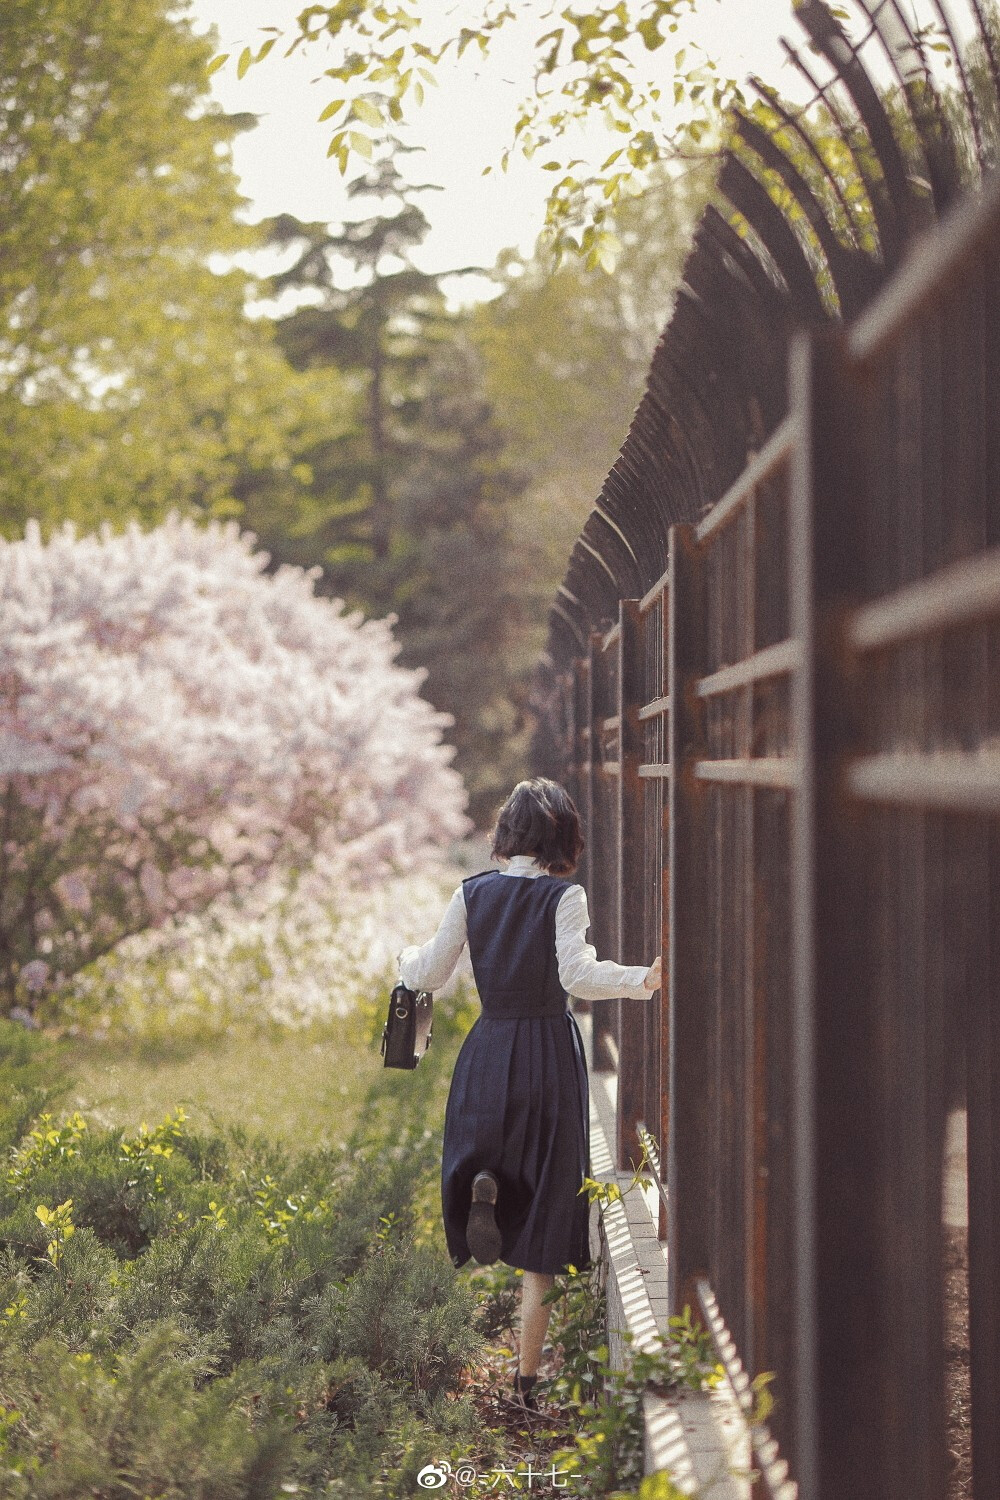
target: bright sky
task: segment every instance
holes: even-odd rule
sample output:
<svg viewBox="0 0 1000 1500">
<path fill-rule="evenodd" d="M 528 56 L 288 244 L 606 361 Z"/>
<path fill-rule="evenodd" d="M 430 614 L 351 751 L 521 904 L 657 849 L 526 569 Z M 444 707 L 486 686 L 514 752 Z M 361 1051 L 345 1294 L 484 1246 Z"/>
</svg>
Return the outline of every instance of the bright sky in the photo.
<svg viewBox="0 0 1000 1500">
<path fill-rule="evenodd" d="M 537 11 L 537 0 L 520 0 L 526 19 L 501 33 L 492 55 L 484 62 L 472 46 L 460 62 L 441 69 L 440 87 L 428 89 L 424 106 L 414 113 L 406 138 L 427 148 L 421 154 L 405 159 L 400 168 L 415 181 L 438 182 L 445 191 L 426 195 L 422 203 L 433 228 L 417 259 L 428 271 L 473 264 L 492 266 L 500 249 L 513 245 L 529 252 L 543 221 L 544 201 L 552 179 L 539 165 L 512 155 L 510 172 L 482 176 L 484 166 L 496 164 L 510 137 L 516 107 L 525 94 L 532 58 L 531 10 Z M 326 65 L 319 43 L 284 60 L 281 45 L 240 82 L 231 63 L 213 76 L 214 95 L 227 110 L 258 113 L 261 123 L 234 143 L 235 162 L 254 219 L 286 211 L 306 220 L 333 222 L 358 215 L 359 207 L 348 204 L 336 164 L 325 157 L 331 129 L 316 118 L 336 92 L 330 80 L 314 81 Z M 801 32 L 791 15 L 791 0 L 700 0 L 696 16 L 685 22 L 680 35 L 654 55 L 669 81 L 675 49 L 685 42 L 699 44 L 725 75 L 743 80 L 751 70 L 790 92 L 795 82 L 777 40 L 782 34 L 798 41 Z M 262 25 L 288 27 L 291 33 L 303 0 L 191 0 L 191 13 L 199 30 L 214 24 L 223 50 L 236 52 L 243 44 L 260 45 Z M 577 154 L 591 154 L 598 163 L 609 151 L 607 134 L 598 130 Z M 464 0 L 444 0 L 447 12 L 461 12 Z"/>
</svg>

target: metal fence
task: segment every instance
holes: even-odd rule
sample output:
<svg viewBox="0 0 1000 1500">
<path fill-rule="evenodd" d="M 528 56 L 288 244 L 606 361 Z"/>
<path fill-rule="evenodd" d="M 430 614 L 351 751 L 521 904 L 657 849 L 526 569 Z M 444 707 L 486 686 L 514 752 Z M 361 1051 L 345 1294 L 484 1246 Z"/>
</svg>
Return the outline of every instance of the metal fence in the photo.
<svg viewBox="0 0 1000 1500">
<path fill-rule="evenodd" d="M 662 997 L 594 1004 L 594 1066 L 617 1069 L 618 1164 L 653 1146 L 673 1308 L 698 1307 L 749 1406 L 748 1378 L 773 1371 L 776 1410 L 755 1438 L 761 1493 L 818 1500 L 942 1500 L 947 1491 L 941 1216 L 946 1106 L 966 1099 L 969 1149 L 969 1286 L 973 1479 L 976 1500 L 1000 1496 L 1000 538 L 1000 187 L 965 182 L 970 161 L 989 169 L 987 99 L 998 95 L 990 28 L 976 7 L 983 81 L 949 99 L 903 70 L 894 108 L 870 82 L 860 50 L 874 39 L 899 60 L 905 39 L 899 6 L 868 5 L 868 32 L 852 42 L 821 4 L 801 12 L 832 73 L 818 88 L 869 185 L 879 256 L 848 242 L 817 180 L 808 188 L 786 128 L 755 144 L 758 177 L 734 154 L 722 169 L 722 194 L 738 184 L 743 213 L 708 210 L 629 440 L 575 551 L 554 611 L 539 765 L 569 782 L 590 834 L 585 869 L 598 949 L 634 963 L 664 952 Z M 793 175 L 812 212 L 789 217 L 779 186 Z M 956 99 L 964 100 L 971 150 L 962 167 Z M 921 149 L 927 191 L 914 189 L 912 153 Z M 854 113 L 831 105 L 835 85 L 848 88 Z M 809 117 L 794 117 L 798 142 L 811 140 Z"/>
</svg>

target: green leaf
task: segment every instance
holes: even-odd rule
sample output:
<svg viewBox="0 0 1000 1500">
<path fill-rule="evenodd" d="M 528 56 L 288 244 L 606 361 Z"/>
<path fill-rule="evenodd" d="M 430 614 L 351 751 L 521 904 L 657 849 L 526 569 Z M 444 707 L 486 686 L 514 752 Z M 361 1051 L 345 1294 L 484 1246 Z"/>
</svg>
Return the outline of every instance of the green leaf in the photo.
<svg viewBox="0 0 1000 1500">
<path fill-rule="evenodd" d="M 212 58 L 207 67 L 207 75 L 211 76 L 226 64 L 231 54 L 227 52 L 219 54 Z"/>
<path fill-rule="evenodd" d="M 647 50 L 654 51 L 664 44 L 666 39 L 658 30 L 658 18 L 652 17 L 640 22 L 637 28 Z"/>
<path fill-rule="evenodd" d="M 338 111 L 344 107 L 346 101 L 342 99 L 338 99 L 329 103 L 324 109 L 318 117 L 318 122 L 323 122 L 333 117 Z"/>
<path fill-rule="evenodd" d="M 350 131 L 348 138 L 350 149 L 356 152 L 369 162 L 373 156 L 373 143 L 370 137 L 356 131 Z"/>
<path fill-rule="evenodd" d="M 240 55 L 237 66 L 237 75 L 240 80 L 245 76 L 253 60 L 253 55 L 249 46 L 245 46 Z"/>
<path fill-rule="evenodd" d="M 381 110 L 369 100 L 364 98 L 356 98 L 353 102 L 353 114 L 364 123 L 374 128 L 381 126 L 383 122 L 383 116 Z"/>
</svg>

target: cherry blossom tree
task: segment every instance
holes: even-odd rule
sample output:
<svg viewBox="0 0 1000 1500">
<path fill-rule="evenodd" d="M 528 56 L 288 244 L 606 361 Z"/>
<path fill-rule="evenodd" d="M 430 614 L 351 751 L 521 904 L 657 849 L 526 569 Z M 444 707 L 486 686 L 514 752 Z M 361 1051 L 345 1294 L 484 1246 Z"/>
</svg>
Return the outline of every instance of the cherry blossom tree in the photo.
<svg viewBox="0 0 1000 1500">
<path fill-rule="evenodd" d="M 0 986 L 7 1006 L 31 1001 L 128 937 L 290 872 L 306 870 L 317 856 L 350 881 L 409 863 L 465 832 L 464 791 L 441 735 L 449 722 L 418 695 L 423 674 L 398 667 L 390 620 L 366 621 L 314 593 L 316 570 L 283 567 L 268 575 L 267 557 L 234 522 L 201 526 L 173 515 L 155 530 L 78 537 L 68 524 L 45 541 L 33 523 L 22 540 L 0 542 Z"/>
</svg>

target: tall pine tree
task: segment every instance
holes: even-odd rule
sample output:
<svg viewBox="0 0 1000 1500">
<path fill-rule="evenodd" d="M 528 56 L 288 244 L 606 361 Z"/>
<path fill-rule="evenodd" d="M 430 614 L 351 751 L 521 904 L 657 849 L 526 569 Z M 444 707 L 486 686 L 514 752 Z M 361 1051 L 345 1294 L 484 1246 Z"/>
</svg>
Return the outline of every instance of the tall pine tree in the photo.
<svg viewBox="0 0 1000 1500">
<path fill-rule="evenodd" d="M 336 229 L 283 214 L 269 224 L 272 244 L 294 250 L 294 262 L 272 279 L 275 295 L 292 292 L 309 299 L 277 323 L 278 340 L 295 368 L 340 372 L 354 395 L 354 421 L 347 426 L 335 424 L 299 457 L 312 474 L 311 491 L 323 499 L 296 528 L 301 546 L 321 559 L 329 586 L 368 608 L 392 606 L 395 488 L 410 459 L 423 397 L 422 373 L 437 342 L 447 337 L 448 321 L 439 277 L 418 270 L 410 255 L 430 228 L 415 196 L 430 189 L 406 185 L 396 167 L 394 154 L 348 185 L 349 198 L 375 202 L 376 212 Z M 246 498 L 248 520 L 280 550 L 281 537 L 268 537 L 267 505 L 255 504 L 250 486 Z"/>
<path fill-rule="evenodd" d="M 394 590 L 404 662 L 427 668 L 426 693 L 435 705 L 455 716 L 453 740 L 469 792 L 472 815 L 481 826 L 524 769 L 527 746 L 527 699 L 536 646 L 526 605 L 525 542 L 513 522 L 512 508 L 525 481 L 505 456 L 505 442 L 485 395 L 481 358 L 471 340 L 458 327 L 426 367 L 426 388 L 414 450 L 396 491 L 399 532 Z"/>
</svg>

